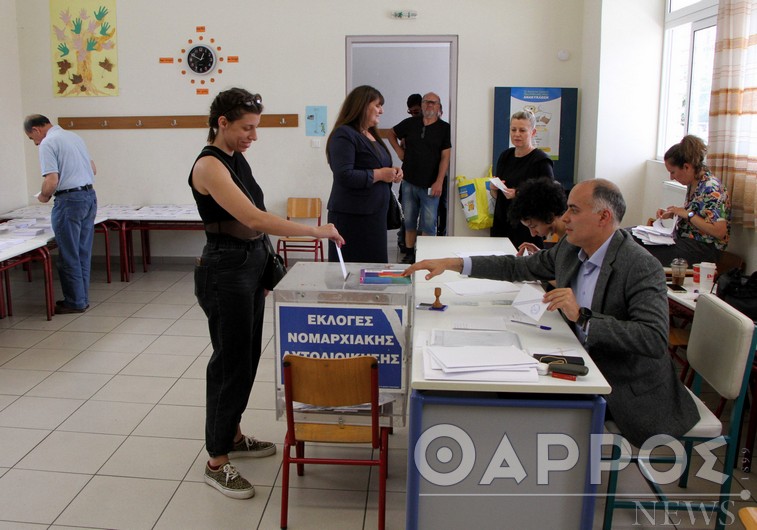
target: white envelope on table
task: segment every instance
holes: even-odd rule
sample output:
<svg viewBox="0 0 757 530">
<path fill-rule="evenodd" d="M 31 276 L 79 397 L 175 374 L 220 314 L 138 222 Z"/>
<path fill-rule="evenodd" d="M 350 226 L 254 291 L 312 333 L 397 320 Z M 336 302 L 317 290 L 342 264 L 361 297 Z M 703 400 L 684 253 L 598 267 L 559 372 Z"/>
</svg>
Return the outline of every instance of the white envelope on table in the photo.
<svg viewBox="0 0 757 530">
<path fill-rule="evenodd" d="M 542 301 L 544 294 L 543 290 L 530 284 L 524 284 L 519 293 L 513 301 L 512 306 L 534 320 L 539 321 L 549 305 Z"/>
</svg>

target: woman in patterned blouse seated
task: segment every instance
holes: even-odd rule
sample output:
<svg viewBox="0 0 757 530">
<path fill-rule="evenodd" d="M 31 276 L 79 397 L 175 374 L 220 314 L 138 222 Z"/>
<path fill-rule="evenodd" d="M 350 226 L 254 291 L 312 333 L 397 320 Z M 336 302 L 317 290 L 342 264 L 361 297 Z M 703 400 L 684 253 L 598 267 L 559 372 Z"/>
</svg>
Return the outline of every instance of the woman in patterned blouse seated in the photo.
<svg viewBox="0 0 757 530">
<path fill-rule="evenodd" d="M 667 219 L 677 215 L 679 219 L 676 231 L 676 244 L 670 245 L 645 246 L 664 266 L 669 266 L 673 258 L 684 258 L 691 264 L 702 262 L 717 262 L 721 251 L 726 249 L 730 231 L 731 209 L 730 200 L 724 185 L 719 178 L 715 177 L 704 163 L 707 148 L 701 139 L 692 135 L 687 135 L 677 144 L 668 149 L 664 156 L 664 163 L 672 179 L 688 187 L 684 206 L 671 206 L 657 211 L 657 218 Z"/>
</svg>

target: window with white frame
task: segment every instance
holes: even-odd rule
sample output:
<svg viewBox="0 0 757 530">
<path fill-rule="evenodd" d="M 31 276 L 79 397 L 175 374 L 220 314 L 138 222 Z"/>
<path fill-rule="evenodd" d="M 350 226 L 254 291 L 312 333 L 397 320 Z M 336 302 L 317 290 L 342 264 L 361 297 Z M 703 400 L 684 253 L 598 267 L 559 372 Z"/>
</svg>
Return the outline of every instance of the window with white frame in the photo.
<svg viewBox="0 0 757 530">
<path fill-rule="evenodd" d="M 667 0 L 665 27 L 663 67 L 663 75 L 661 91 L 660 118 L 658 141 L 658 157 L 661 158 L 665 151 L 687 134 L 695 134 L 707 142 L 708 132 L 709 108 L 716 30 L 718 0 Z"/>
</svg>

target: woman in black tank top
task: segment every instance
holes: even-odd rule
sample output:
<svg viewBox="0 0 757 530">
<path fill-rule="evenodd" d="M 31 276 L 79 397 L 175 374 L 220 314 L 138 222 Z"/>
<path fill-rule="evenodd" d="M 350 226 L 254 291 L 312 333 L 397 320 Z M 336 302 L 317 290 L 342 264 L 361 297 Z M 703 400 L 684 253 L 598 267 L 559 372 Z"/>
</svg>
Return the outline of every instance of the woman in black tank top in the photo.
<svg viewBox="0 0 757 530">
<path fill-rule="evenodd" d="M 228 458 L 241 456 L 262 457 L 276 453 L 276 445 L 243 435 L 240 426 L 241 418 L 249 399 L 262 349 L 262 334 L 265 291 L 260 282 L 267 255 L 262 236 L 266 233 L 285 236 L 305 236 L 329 239 L 340 246 L 345 242 L 333 224 L 314 226 L 298 224 L 265 211 L 263 192 L 252 175 L 251 168 L 242 154 L 256 139 L 263 108 L 261 97 L 238 87 L 219 93 L 210 107 L 208 145 L 195 162 L 188 180 L 206 229 L 207 243 L 195 271 L 195 295 L 207 317 L 213 352 L 207 367 L 206 446 L 210 458 L 205 468 L 205 482 L 231 498 L 248 498 L 254 495 L 253 486 L 239 474 Z"/>
</svg>

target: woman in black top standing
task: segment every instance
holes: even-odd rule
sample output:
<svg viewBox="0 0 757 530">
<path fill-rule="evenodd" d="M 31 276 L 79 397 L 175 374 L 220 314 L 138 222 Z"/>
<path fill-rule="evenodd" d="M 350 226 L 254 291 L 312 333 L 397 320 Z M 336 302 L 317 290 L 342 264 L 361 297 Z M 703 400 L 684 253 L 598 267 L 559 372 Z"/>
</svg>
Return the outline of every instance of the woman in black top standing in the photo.
<svg viewBox="0 0 757 530">
<path fill-rule="evenodd" d="M 520 223 L 512 224 L 508 218 L 508 211 L 520 185 L 527 180 L 542 177 L 554 178 L 552 161 L 544 152 L 533 145 L 536 121 L 533 113 L 529 111 L 519 111 L 512 115 L 510 122 L 510 139 L 514 147 L 507 149 L 500 154 L 497 164 L 495 175 L 501 180 L 505 187 L 504 192 L 492 185 L 490 191 L 496 200 L 493 225 L 489 234 L 493 237 L 508 237 L 517 249 L 523 242 L 530 242 L 542 249 L 542 238 L 531 236 L 528 229 Z"/>
<path fill-rule="evenodd" d="M 340 245 L 344 242 L 333 224 L 318 227 L 298 224 L 266 212 L 263 192 L 253 177 L 250 167 L 243 154 L 257 138 L 257 130 L 263 109 L 261 97 L 238 87 L 219 93 L 210 107 L 208 145 L 196 159 L 189 178 L 189 183 L 205 227 L 207 242 L 195 271 L 195 295 L 207 317 L 213 352 L 207 367 L 206 426 L 206 448 L 210 457 L 205 469 L 205 482 L 230 497 L 243 499 L 254 496 L 254 487 L 239 474 L 229 460 L 230 456 L 264 457 L 276 453 L 276 445 L 243 435 L 239 424 L 249 399 L 261 353 L 265 290 L 260 283 L 267 255 L 263 240 L 264 233 L 287 236 L 299 235 L 329 239 Z"/>
</svg>

